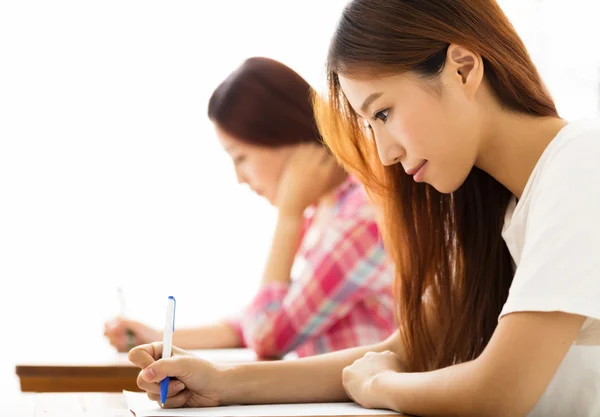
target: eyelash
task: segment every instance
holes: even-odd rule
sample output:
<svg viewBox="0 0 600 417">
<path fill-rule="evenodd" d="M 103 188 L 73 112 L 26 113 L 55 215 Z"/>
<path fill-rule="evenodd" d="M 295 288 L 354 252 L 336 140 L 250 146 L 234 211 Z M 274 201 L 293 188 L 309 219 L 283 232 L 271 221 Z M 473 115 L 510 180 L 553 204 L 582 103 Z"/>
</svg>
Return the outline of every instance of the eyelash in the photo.
<svg viewBox="0 0 600 417">
<path fill-rule="evenodd" d="M 244 162 L 245 158 L 245 156 L 239 156 L 234 159 L 234 164 L 238 165 L 243 162 Z"/>
<path fill-rule="evenodd" d="M 389 108 L 386 108 L 379 111 L 374 114 L 373 118 L 375 121 L 379 119 L 380 120 L 385 124 L 387 120 L 389 112 Z"/>
<path fill-rule="evenodd" d="M 386 108 L 379 111 L 374 114 L 373 119 L 375 121 L 380 120 L 385 124 L 387 120 L 389 113 L 390 108 Z M 365 127 L 368 129 L 372 130 L 372 125 L 365 121 Z"/>
</svg>

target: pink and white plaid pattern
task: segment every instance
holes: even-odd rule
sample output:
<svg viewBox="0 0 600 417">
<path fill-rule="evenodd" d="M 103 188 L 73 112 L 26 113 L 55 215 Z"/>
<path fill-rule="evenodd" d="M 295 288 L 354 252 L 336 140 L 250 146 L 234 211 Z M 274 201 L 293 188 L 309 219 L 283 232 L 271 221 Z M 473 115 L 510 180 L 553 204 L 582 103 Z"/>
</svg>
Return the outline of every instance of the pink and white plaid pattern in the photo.
<svg viewBox="0 0 600 417">
<path fill-rule="evenodd" d="M 306 215 L 306 225 L 292 271 L 292 283 L 273 283 L 263 286 L 247 308 L 242 313 L 239 318 L 230 322 L 239 332 L 245 344 L 256 350 L 259 356 L 279 356 L 294 351 L 301 357 L 309 356 L 382 341 L 395 331 L 393 288 L 393 266 L 385 254 L 375 219 L 375 214 L 362 186 L 350 177 L 337 190 L 333 216 L 326 228 L 311 224 L 311 217 Z"/>
</svg>

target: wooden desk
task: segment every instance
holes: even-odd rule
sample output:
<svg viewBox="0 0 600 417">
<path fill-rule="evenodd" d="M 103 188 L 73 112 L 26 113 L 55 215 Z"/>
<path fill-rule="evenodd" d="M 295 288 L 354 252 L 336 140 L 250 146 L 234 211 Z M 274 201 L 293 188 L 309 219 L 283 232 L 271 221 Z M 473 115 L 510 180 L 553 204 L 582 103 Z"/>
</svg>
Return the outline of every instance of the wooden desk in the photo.
<svg viewBox="0 0 600 417">
<path fill-rule="evenodd" d="M 23 363 L 16 366 L 16 372 L 19 378 L 22 392 L 123 392 L 121 390 L 138 391 L 136 381 L 139 370 L 128 361 L 126 354 L 118 354 L 114 353 L 104 358 L 92 360 L 64 361 L 42 361 Z M 234 363 L 251 362 L 256 360 L 255 354 L 247 349 L 227 349 L 225 350 L 204 350 L 190 351 L 195 355 L 211 361 L 222 363 Z"/>
<path fill-rule="evenodd" d="M 140 369 L 130 366 L 116 364 L 96 365 L 81 364 L 77 365 L 53 364 L 24 364 L 16 366 L 16 372 L 19 378 L 22 392 L 122 392 L 122 390 L 138 391 L 136 380 Z"/>
<path fill-rule="evenodd" d="M 115 393 L 63 393 L 55 394 L 45 393 L 36 395 L 35 404 L 35 417 L 133 417 L 133 415 L 127 408 L 127 404 L 124 395 Z M 401 417 L 397 414 L 391 414 L 388 416 Z"/>
</svg>

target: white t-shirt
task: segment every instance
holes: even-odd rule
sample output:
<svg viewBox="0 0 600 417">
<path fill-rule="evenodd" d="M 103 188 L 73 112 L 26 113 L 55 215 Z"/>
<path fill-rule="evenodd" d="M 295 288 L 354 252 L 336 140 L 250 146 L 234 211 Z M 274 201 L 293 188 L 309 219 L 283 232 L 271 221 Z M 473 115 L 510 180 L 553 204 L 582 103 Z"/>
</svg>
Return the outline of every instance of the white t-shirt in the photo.
<svg viewBox="0 0 600 417">
<path fill-rule="evenodd" d="M 569 351 L 543 396 L 529 416 L 559 417 L 600 416 L 600 122 L 594 121 L 573 122 L 564 127 L 547 147 L 537 164 L 518 203 L 513 201 L 508 210 L 502 235 L 514 260 L 516 271 L 509 295 L 500 316 L 513 312 L 528 311 L 560 311 L 588 317 L 583 326 L 576 341 Z"/>
</svg>

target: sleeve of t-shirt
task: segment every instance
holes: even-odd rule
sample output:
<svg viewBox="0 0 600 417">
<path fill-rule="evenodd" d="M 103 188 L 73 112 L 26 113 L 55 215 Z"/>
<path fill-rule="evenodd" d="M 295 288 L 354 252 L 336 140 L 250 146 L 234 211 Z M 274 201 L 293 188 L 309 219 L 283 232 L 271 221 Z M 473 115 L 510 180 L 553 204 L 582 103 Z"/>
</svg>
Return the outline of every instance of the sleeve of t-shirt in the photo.
<svg viewBox="0 0 600 417">
<path fill-rule="evenodd" d="M 600 135 L 588 133 L 567 142 L 548 160 L 533 194 L 527 223 L 523 250 L 520 263 L 516 271 L 507 301 L 500 316 L 519 311 L 558 311 L 600 319 Z"/>
</svg>

